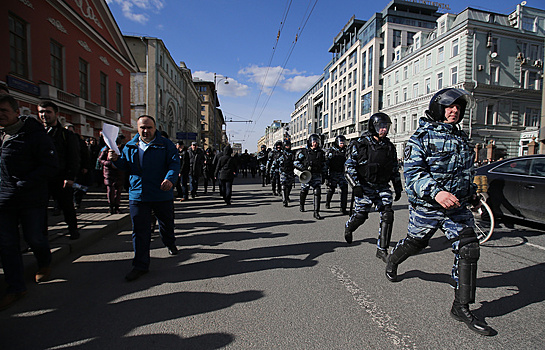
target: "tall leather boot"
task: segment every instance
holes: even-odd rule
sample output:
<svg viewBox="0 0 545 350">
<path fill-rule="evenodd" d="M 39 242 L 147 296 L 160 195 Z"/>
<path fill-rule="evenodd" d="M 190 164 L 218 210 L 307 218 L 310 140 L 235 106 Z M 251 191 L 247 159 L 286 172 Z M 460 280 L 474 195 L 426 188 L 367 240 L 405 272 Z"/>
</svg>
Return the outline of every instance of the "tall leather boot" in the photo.
<svg viewBox="0 0 545 350">
<path fill-rule="evenodd" d="M 392 252 L 388 257 L 385 272 L 387 279 L 392 282 L 397 282 L 397 271 L 398 265 L 405 261 L 409 257 L 416 254 L 420 251 L 427 246 L 427 241 L 417 240 L 411 237 L 407 237 L 407 238 L 397 245 Z"/>
<path fill-rule="evenodd" d="M 381 215 L 380 224 L 379 243 L 377 248 L 376 257 L 381 259 L 385 262 L 387 262 L 388 250 L 390 243 L 393 226 L 393 221 L 394 217 L 392 207 L 387 207 L 380 213 Z"/>
<path fill-rule="evenodd" d="M 472 313 L 469 308 L 469 304 L 463 301 L 464 297 L 460 294 L 464 293 L 457 289 L 455 291 L 455 298 L 451 310 L 450 314 L 454 319 L 458 321 L 463 322 L 467 325 L 469 329 L 477 333 L 482 335 L 489 336 L 493 334 L 494 330 L 484 321 L 479 319 L 474 315 Z"/>
<path fill-rule="evenodd" d="M 288 186 L 284 185 L 282 185 L 282 193 L 283 205 L 284 207 L 288 207 L 289 195 L 288 190 Z"/>
<path fill-rule="evenodd" d="M 299 207 L 300 212 L 304 212 L 305 211 L 304 206 L 308 192 L 308 190 L 301 190 L 300 195 L 300 209 Z"/>
<path fill-rule="evenodd" d="M 314 218 L 318 220 L 322 220 L 323 218 L 319 215 L 320 210 L 321 192 L 321 188 L 319 187 L 314 190 L 314 197 L 313 195 L 314 203 Z"/>
<path fill-rule="evenodd" d="M 328 189 L 328 190 L 326 194 L 326 201 L 325 205 L 326 209 L 330 209 L 330 206 L 332 198 L 334 194 L 334 189 Z"/>
<path fill-rule="evenodd" d="M 366 212 L 356 212 L 356 213 L 352 215 L 346 223 L 345 226 L 344 236 L 347 243 L 351 244 L 353 240 L 353 232 L 366 221 L 368 217 L 368 213 Z"/>
<path fill-rule="evenodd" d="M 344 186 L 346 187 L 341 187 L 340 204 L 340 210 L 343 214 L 344 215 L 348 215 L 347 207 L 348 199 L 348 186 Z"/>
</svg>

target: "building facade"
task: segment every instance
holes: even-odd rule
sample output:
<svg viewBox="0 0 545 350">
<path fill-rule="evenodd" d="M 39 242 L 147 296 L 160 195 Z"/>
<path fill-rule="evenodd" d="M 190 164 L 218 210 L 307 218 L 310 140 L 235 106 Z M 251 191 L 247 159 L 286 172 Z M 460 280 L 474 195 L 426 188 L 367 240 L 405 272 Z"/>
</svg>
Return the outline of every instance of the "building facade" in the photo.
<svg viewBox="0 0 545 350">
<path fill-rule="evenodd" d="M 98 138 L 104 122 L 115 125 L 128 135 L 133 131 L 130 120 L 130 84 L 131 74 L 137 72 L 137 66 L 105 1 L 101 0 L 77 1 L 28 1 L 6 0 L 0 10 L 0 15 L 5 19 L 7 31 L 0 31 L 0 40 L 7 53 L 0 56 L 0 79 L 5 81 L 12 95 L 20 102 L 21 114 L 37 116 L 37 103 L 41 100 L 51 100 L 59 106 L 61 123 L 68 122 L 74 125 L 76 131 L 84 136 Z"/>
<path fill-rule="evenodd" d="M 225 121 L 224 118 L 223 113 L 219 107 L 220 105 L 216 89 L 214 82 L 202 80 L 194 77 L 193 82 L 201 98 L 200 110 L 201 122 L 201 145 L 203 149 L 212 148 L 220 151 L 227 142 L 224 130 Z"/>
<path fill-rule="evenodd" d="M 199 140 L 200 128 L 200 119 L 198 111 L 200 103 L 197 92 L 192 82 L 190 71 L 183 62 L 178 66 L 170 54 L 163 41 L 157 38 L 147 37 L 125 36 L 126 41 L 139 67 L 139 71 L 131 75 L 131 117 L 133 126 L 135 127 L 137 118 L 142 115 L 150 115 L 156 119 L 157 129 L 166 132 L 172 140 L 181 139 L 189 142 Z"/>
</svg>

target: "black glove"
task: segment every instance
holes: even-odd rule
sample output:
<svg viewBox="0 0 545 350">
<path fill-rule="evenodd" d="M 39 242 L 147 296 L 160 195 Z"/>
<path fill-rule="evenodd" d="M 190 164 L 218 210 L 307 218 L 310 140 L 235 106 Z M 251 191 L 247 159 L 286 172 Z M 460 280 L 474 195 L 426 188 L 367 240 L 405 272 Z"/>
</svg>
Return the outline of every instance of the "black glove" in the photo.
<svg viewBox="0 0 545 350">
<path fill-rule="evenodd" d="M 480 204 L 480 196 L 476 194 L 474 194 L 468 201 L 471 206 L 475 208 L 477 208 Z"/>
<path fill-rule="evenodd" d="M 395 193 L 394 201 L 398 201 L 401 197 L 401 193 L 402 193 L 401 189 L 397 189 L 396 188 Z"/>
<path fill-rule="evenodd" d="M 362 198 L 363 196 L 363 188 L 360 186 L 356 186 L 352 188 L 353 194 L 356 197 Z"/>
</svg>

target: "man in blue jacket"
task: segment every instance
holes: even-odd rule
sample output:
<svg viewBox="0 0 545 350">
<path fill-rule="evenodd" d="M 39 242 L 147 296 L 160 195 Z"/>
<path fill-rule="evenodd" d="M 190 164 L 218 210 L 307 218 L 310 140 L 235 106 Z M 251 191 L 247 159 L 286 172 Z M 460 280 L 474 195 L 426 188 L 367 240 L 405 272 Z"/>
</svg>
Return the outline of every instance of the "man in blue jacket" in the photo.
<svg viewBox="0 0 545 350">
<path fill-rule="evenodd" d="M 48 181 L 56 176 L 58 169 L 58 160 L 57 153 L 52 141 L 41 124 L 36 119 L 24 116 L 19 117 L 17 101 L 11 95 L 0 95 L 0 102 L 0 188 L 0 252 L 7 288 L 7 293 L 0 301 L 0 310 L 4 310 L 26 294 L 26 288 L 24 278 L 24 268 L 20 246 L 19 224 L 21 225 L 24 238 L 32 250 L 37 260 L 38 270 L 35 276 L 36 283 L 46 281 L 50 274 L 51 254 L 47 234 Z"/>
<path fill-rule="evenodd" d="M 126 171 L 129 175 L 130 182 L 129 193 L 129 205 L 133 229 L 132 238 L 135 255 L 133 261 L 133 270 L 125 276 L 127 281 L 133 281 L 148 272 L 150 262 L 151 222 L 152 210 L 158 220 L 160 236 L 170 255 L 176 255 L 178 250 L 175 244 L 174 223 L 173 186 L 176 182 L 180 166 L 180 160 L 175 145 L 168 139 L 163 137 L 157 132 L 154 117 L 143 115 L 138 118 L 137 124 L 138 134 L 131 141 L 126 144 L 120 157 L 110 149 L 109 157 L 117 168 Z"/>
</svg>

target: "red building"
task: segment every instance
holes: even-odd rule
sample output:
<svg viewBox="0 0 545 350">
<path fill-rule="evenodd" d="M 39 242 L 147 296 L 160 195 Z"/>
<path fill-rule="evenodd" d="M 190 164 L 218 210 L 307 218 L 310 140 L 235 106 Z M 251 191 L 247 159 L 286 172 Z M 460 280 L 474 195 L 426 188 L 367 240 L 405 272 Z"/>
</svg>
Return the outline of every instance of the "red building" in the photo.
<svg viewBox="0 0 545 350">
<path fill-rule="evenodd" d="M 20 102 L 21 114 L 37 115 L 37 103 L 45 99 L 54 101 L 61 108 L 61 120 L 74 124 L 77 132 L 84 136 L 98 136 L 104 122 L 119 126 L 127 136 L 133 131 L 130 120 L 130 77 L 138 69 L 115 20 L 104 0 L 48 0 L 4 0 L 0 6 L 0 17 L 3 23 L 8 23 L 0 33 L 0 42 L 6 54 L 0 55 L 0 81 L 4 80 L 13 96 Z"/>
</svg>

